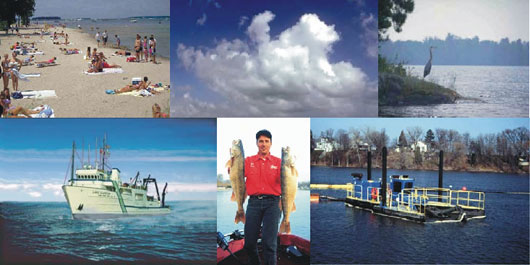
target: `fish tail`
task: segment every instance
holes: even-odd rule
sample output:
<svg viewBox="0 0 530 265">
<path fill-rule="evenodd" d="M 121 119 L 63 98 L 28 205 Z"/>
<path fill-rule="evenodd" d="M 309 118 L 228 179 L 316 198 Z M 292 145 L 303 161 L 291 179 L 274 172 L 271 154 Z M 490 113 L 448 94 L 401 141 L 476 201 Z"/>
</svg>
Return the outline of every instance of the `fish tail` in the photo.
<svg viewBox="0 0 530 265">
<path fill-rule="evenodd" d="M 278 232 L 283 233 L 289 234 L 291 233 L 290 222 L 285 220 L 286 219 L 282 220 L 282 221 L 280 225 L 280 231 Z"/>
<path fill-rule="evenodd" d="M 242 222 L 244 225 L 246 221 L 245 212 L 243 211 L 239 211 L 239 209 L 236 213 L 235 220 L 236 225 L 237 223 Z"/>
</svg>

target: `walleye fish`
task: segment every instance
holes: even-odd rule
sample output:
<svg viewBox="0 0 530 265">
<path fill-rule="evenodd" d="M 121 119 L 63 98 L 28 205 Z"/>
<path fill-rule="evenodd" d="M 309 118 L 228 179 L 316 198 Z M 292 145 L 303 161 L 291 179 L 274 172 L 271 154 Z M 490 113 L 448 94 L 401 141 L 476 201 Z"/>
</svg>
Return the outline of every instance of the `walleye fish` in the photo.
<svg viewBox="0 0 530 265">
<path fill-rule="evenodd" d="M 281 223 L 279 232 L 284 233 L 291 234 L 290 221 L 290 213 L 296 210 L 295 201 L 298 183 L 298 172 L 295 167 L 294 163 L 294 159 L 290 152 L 290 147 L 282 148 L 281 167 L 281 188 L 282 192 L 281 201 L 281 206 L 283 214 L 283 218 Z"/>
<path fill-rule="evenodd" d="M 246 220 L 243 205 L 245 201 L 247 196 L 244 175 L 244 160 L 245 160 L 243 147 L 242 143 L 240 139 L 232 141 L 232 146 L 230 152 L 231 157 L 227 164 L 229 174 L 232 188 L 233 191 L 231 196 L 231 200 L 237 202 L 238 209 L 236 213 L 235 220 L 236 224 L 240 222 L 245 223 Z"/>
</svg>

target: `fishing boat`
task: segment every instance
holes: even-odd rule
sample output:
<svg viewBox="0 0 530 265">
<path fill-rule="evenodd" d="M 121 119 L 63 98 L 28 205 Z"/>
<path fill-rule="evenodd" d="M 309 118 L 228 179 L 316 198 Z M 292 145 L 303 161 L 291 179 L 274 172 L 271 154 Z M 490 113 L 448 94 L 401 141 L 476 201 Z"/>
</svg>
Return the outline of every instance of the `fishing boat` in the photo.
<svg viewBox="0 0 530 265">
<path fill-rule="evenodd" d="M 87 164 L 82 164 L 81 168 L 75 169 L 75 161 L 76 149 L 75 142 L 73 142 L 70 172 L 70 178 L 67 184 L 61 186 L 74 219 L 107 218 L 148 215 L 168 214 L 170 211 L 170 207 L 165 205 L 165 199 L 167 184 L 166 183 L 160 195 L 156 179 L 149 176 L 139 181 L 139 171 L 134 179 L 129 183 L 123 183 L 120 178 L 120 170 L 117 168 L 108 168 L 107 164 L 109 153 L 109 147 L 106 143 L 106 139 L 104 137 L 103 146 L 99 151 L 99 160 L 96 153 L 95 165 Z M 148 195 L 148 187 L 154 185 L 156 189 L 156 198 Z"/>
<path fill-rule="evenodd" d="M 371 153 L 368 152 L 367 180 L 362 179 L 363 175 L 359 173 L 352 174 L 353 181 L 344 185 L 334 185 L 312 184 L 312 188 L 333 188 L 346 190 L 347 194 L 344 201 L 347 206 L 368 210 L 375 214 L 419 222 L 464 222 L 471 219 L 486 217 L 485 210 L 485 193 L 465 189 L 455 190 L 443 187 L 443 151 L 440 150 L 438 187 L 416 187 L 414 179 L 406 175 L 393 175 L 387 176 L 386 156 L 388 151 L 383 147 L 382 154 L 382 178 L 378 181 L 371 179 Z"/>
<path fill-rule="evenodd" d="M 236 230 L 233 232 L 228 234 L 224 234 L 220 232 L 217 233 L 217 265 L 229 265 L 233 264 L 237 265 L 246 263 L 249 257 L 244 249 L 244 234 L 243 230 Z M 298 236 L 290 234 L 278 234 L 277 265 L 298 264 L 309 264 L 310 260 L 310 241 Z M 261 242 L 259 239 L 258 244 L 258 250 L 262 259 L 262 251 Z"/>
</svg>

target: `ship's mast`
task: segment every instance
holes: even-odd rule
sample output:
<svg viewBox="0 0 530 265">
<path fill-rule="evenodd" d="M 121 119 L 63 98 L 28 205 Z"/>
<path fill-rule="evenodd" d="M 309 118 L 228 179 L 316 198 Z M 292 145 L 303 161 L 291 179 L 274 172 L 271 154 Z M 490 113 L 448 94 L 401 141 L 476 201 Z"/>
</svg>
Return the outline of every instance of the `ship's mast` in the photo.
<svg viewBox="0 0 530 265">
<path fill-rule="evenodd" d="M 71 162 L 71 180 L 73 180 L 74 174 L 74 164 L 75 160 L 74 162 L 75 146 L 75 141 L 73 141 L 72 153 Z"/>
<path fill-rule="evenodd" d="M 103 140 L 102 157 L 102 168 L 104 172 L 105 170 L 105 164 L 106 148 L 106 135 L 105 133 Z"/>
</svg>

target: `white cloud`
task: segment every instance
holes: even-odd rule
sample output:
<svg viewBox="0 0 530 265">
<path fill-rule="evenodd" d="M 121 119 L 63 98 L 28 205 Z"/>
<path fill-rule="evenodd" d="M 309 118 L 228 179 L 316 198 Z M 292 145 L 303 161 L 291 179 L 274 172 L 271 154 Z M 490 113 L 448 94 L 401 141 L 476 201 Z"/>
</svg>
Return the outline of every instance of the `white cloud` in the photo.
<svg viewBox="0 0 530 265">
<path fill-rule="evenodd" d="M 364 32 L 361 35 L 362 42 L 366 49 L 367 55 L 371 57 L 377 57 L 378 51 L 378 44 L 377 25 L 377 21 L 373 15 L 374 14 L 366 14 L 362 12 L 359 19 Z"/>
<path fill-rule="evenodd" d="M 206 23 L 207 17 L 207 16 L 204 12 L 203 15 L 197 20 L 196 24 L 202 26 Z"/>
<path fill-rule="evenodd" d="M 166 191 L 174 193 L 183 192 L 216 192 L 217 188 L 216 183 L 186 183 L 170 182 L 172 183 L 168 183 L 168 187 Z"/>
<path fill-rule="evenodd" d="M 329 116 L 377 116 L 377 82 L 370 81 L 362 70 L 345 61 L 330 62 L 329 57 L 333 50 L 332 45 L 340 40 L 340 34 L 334 30 L 334 25 L 327 25 L 314 14 L 304 14 L 296 24 L 280 33 L 277 37 L 271 37 L 269 24 L 276 16 L 268 10 L 255 16 L 247 29 L 250 44 L 239 39 L 219 41 L 214 48 L 204 48 L 188 47 L 179 43 L 177 50 L 178 59 L 185 69 L 194 72 L 196 76 L 222 97 L 226 99 L 225 103 L 217 104 L 206 102 L 193 98 L 190 93 L 185 93 L 172 104 L 172 113 L 182 113 L 187 116 L 206 116 L 201 111 L 209 111 L 218 116 L 310 116 L 314 117 Z"/>
<path fill-rule="evenodd" d="M 8 184 L 0 183 L 0 190 L 16 190 L 20 188 L 20 185 L 18 184 Z"/>
<path fill-rule="evenodd" d="M 245 25 L 248 20 L 249 20 L 249 17 L 245 16 L 241 16 L 238 24 L 238 28 L 240 28 Z"/>
<path fill-rule="evenodd" d="M 28 196 L 29 195 L 32 197 L 37 198 L 42 196 L 43 195 L 39 192 L 34 191 L 32 192 L 28 192 Z"/>
</svg>

